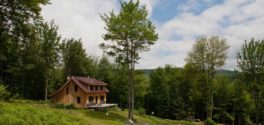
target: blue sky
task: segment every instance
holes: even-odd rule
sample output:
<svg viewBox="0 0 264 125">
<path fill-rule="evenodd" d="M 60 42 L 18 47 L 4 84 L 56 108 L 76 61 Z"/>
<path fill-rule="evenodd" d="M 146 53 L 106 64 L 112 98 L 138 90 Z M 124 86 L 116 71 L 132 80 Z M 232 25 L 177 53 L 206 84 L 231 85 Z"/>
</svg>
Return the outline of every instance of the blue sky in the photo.
<svg viewBox="0 0 264 125">
<path fill-rule="evenodd" d="M 161 23 L 165 22 L 186 11 L 193 13 L 196 15 L 200 14 L 202 12 L 211 6 L 213 6 L 217 4 L 220 4 L 224 1 L 222 0 L 194 0 L 190 1 L 186 0 L 163 0 L 161 3 L 161 1 L 156 4 L 152 11 L 152 14 L 151 19 Z"/>
<path fill-rule="evenodd" d="M 204 35 L 208 36 L 215 35 L 225 38 L 230 46 L 226 63 L 223 69 L 236 69 L 236 55 L 244 41 L 253 38 L 260 39 L 264 39 L 264 0 L 140 0 L 141 4 L 146 6 L 150 14 L 149 18 L 154 22 L 157 31 L 159 35 L 159 40 L 152 46 L 150 51 L 145 53 L 141 53 L 141 57 L 142 57 L 136 67 L 145 69 L 156 68 L 167 64 L 171 64 L 180 67 L 184 66 L 186 57 L 197 37 Z M 46 21 L 55 20 L 55 23 L 59 25 L 59 31 L 64 38 L 81 38 L 87 53 L 98 58 L 102 55 L 102 50 L 99 49 L 98 45 L 103 42 L 102 35 L 105 31 L 104 28 L 104 23 L 99 16 L 100 13 L 109 13 L 112 9 L 117 13 L 120 7 L 119 0 L 63 0 L 63 2 L 59 0 L 50 0 L 51 4 L 43 7 L 42 15 Z"/>
</svg>

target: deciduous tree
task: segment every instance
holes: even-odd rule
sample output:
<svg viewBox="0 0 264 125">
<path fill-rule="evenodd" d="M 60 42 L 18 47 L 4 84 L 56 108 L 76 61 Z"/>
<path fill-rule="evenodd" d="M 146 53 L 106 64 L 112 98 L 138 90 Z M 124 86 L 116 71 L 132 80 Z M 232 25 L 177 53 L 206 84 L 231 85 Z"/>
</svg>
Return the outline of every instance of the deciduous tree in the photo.
<svg viewBox="0 0 264 125">
<path fill-rule="evenodd" d="M 208 93 L 207 100 L 208 98 L 207 105 L 207 117 L 212 117 L 213 107 L 213 90 L 212 86 L 214 75 L 217 69 L 218 69 L 224 65 L 227 57 L 227 51 L 229 47 L 225 39 L 223 39 L 217 36 L 213 36 L 209 37 L 204 36 L 199 38 L 198 38 L 196 42 L 193 46 L 192 52 L 188 53 L 188 57 L 186 58 L 186 62 L 189 63 L 194 64 L 199 66 L 200 70 L 202 70 L 207 76 L 207 81 L 206 85 L 208 88 Z"/>
<path fill-rule="evenodd" d="M 148 13 L 145 6 L 140 6 L 139 1 L 133 2 L 135 1 L 131 0 L 128 2 L 121 2 L 121 8 L 118 15 L 111 11 L 109 15 L 105 14 L 101 15 L 102 20 L 106 23 L 106 28 L 107 33 L 103 35 L 104 40 L 111 42 L 107 43 L 103 43 L 100 45 L 104 50 L 107 54 L 114 57 L 118 63 L 125 65 L 127 68 L 127 75 L 129 84 L 128 101 L 128 105 L 129 109 L 128 118 L 132 120 L 133 119 L 134 97 L 134 71 L 135 65 L 140 58 L 139 53 L 140 52 L 149 50 L 149 46 L 154 44 L 154 42 L 158 39 L 158 35 L 155 32 L 155 27 L 152 22 L 148 18 Z"/>
</svg>

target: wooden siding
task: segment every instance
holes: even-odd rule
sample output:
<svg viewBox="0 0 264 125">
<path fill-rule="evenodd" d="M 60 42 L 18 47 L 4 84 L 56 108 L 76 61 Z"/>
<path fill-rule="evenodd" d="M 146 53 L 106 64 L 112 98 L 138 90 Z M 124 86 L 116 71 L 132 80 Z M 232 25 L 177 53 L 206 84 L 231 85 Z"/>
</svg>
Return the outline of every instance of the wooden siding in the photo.
<svg viewBox="0 0 264 125">
<path fill-rule="evenodd" d="M 103 96 L 104 96 L 104 102 L 106 102 L 106 95 L 105 93 L 101 94 L 89 94 L 85 92 L 78 86 L 78 90 L 79 91 L 75 92 L 75 86 L 76 85 L 72 80 L 65 86 L 64 86 L 62 90 L 55 94 L 51 97 L 53 103 L 58 104 L 73 104 L 78 108 L 85 108 L 89 102 L 89 97 L 92 96 L 93 96 L 93 100 L 94 99 L 92 103 L 96 103 L 96 95 L 98 98 L 97 104 L 101 102 L 100 97 Z M 80 103 L 77 103 L 77 97 L 80 97 Z M 67 90 L 66 90 L 68 87 L 68 95 L 66 92 Z"/>
</svg>

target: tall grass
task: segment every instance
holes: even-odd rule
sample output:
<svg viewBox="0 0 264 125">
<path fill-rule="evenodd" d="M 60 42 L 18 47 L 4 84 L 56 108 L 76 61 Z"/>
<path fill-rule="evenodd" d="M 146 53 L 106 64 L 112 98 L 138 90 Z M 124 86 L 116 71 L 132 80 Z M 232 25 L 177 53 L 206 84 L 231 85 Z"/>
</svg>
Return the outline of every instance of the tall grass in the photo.
<svg viewBox="0 0 264 125">
<path fill-rule="evenodd" d="M 123 125 L 127 119 L 127 111 L 122 111 L 114 109 L 106 111 L 96 111 L 84 109 L 60 109 L 56 108 L 47 102 L 41 101 L 37 102 L 28 100 L 17 100 L 13 101 L 6 102 L 0 101 L 0 125 Z M 134 116 L 137 123 L 143 124 L 154 125 L 162 125 L 160 124 L 167 125 L 192 125 L 197 124 L 185 121 L 180 121 L 161 119 L 156 117 L 145 115 L 141 115 L 139 114 Z"/>
</svg>

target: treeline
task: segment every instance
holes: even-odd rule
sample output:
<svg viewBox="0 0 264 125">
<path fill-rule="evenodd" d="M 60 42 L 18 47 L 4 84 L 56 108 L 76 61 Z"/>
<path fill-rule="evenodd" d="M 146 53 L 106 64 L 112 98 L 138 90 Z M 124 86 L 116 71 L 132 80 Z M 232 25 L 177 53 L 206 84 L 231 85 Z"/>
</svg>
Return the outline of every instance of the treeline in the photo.
<svg viewBox="0 0 264 125">
<path fill-rule="evenodd" d="M 224 66 L 229 46 L 225 39 L 215 36 L 208 37 L 204 36 L 197 39 L 191 51 L 186 58 L 186 64 L 182 70 L 171 65 L 157 68 L 147 76 L 140 70 L 134 70 L 135 64 L 139 58 L 139 52 L 149 50 L 149 45 L 152 45 L 158 38 L 152 23 L 146 19 L 147 13 L 146 8 L 140 8 L 138 2 L 134 4 L 132 1 L 128 3 L 122 3 L 122 16 L 102 16 L 108 27 L 109 33 L 104 35 L 104 39 L 118 42 L 118 46 L 100 46 L 113 49 L 99 58 L 88 55 L 82 45 L 82 40 L 73 38 L 69 39 L 64 38 L 58 32 L 58 26 L 52 21 L 48 23 L 43 20 L 40 14 L 41 9 L 40 5 L 44 5 L 49 2 L 45 0 L 5 0 L 0 3 L 0 66 L 0 82 L 6 87 L 0 86 L 2 90 L 6 88 L 11 94 L 4 94 L 14 97 L 39 100 L 48 98 L 48 94 L 53 92 L 59 88 L 65 81 L 67 76 L 73 75 L 94 77 L 107 83 L 109 83 L 108 88 L 110 92 L 107 97 L 110 102 L 118 104 L 120 108 L 129 108 L 129 97 L 132 107 L 148 114 L 160 117 L 174 119 L 212 119 L 217 122 L 228 124 L 264 124 L 264 40 L 258 40 L 252 39 L 244 43 L 237 55 L 237 74 L 231 78 L 225 75 L 217 75 L 216 71 Z M 140 13 L 143 18 L 136 18 L 141 25 L 130 25 L 129 19 L 134 19 L 126 7 L 135 9 L 135 14 Z M 106 54 L 117 56 L 115 64 L 108 60 Z M 115 34 L 123 34 L 124 32 L 128 34 L 129 38 L 124 40 Z M 135 33 L 128 29 L 126 25 L 136 28 Z M 139 47 L 135 49 L 133 44 L 127 44 L 129 40 Z M 126 52 L 130 52 L 131 59 L 126 57 Z M 142 23 L 141 19 L 143 19 L 148 23 Z M 141 34 L 142 28 L 147 29 Z M 112 18 L 118 20 L 113 22 Z M 132 84 L 128 79 L 133 80 Z M 128 20 L 128 23 L 122 20 Z M 143 43 L 149 41 L 151 43 Z"/>
<path fill-rule="evenodd" d="M 75 75 L 76 76 L 94 77 L 107 83 L 109 83 L 108 88 L 111 93 L 108 94 L 108 100 L 117 103 L 122 108 L 127 108 L 127 93 L 128 87 L 127 82 L 126 69 L 124 65 L 110 62 L 106 56 L 102 56 L 101 58 L 88 55 L 82 45 L 82 40 L 73 38 L 68 39 L 64 38 L 58 32 L 59 27 L 53 21 L 49 22 L 45 22 L 42 18 L 40 14 L 41 9 L 40 5 L 45 5 L 49 2 L 45 0 L 36 1 L 32 0 L 19 1 L 21 0 L 5 0 L 0 3 L 1 10 L 0 13 L 1 18 L 0 33 L 0 53 L 1 69 L 0 84 L 2 84 L 6 87 L 1 86 L 1 88 L 6 88 L 12 94 L 9 96 L 36 100 L 47 99 L 49 94 L 55 91 L 65 83 L 67 76 Z M 144 101 L 144 96 L 146 91 L 148 78 L 140 71 L 135 71 L 135 80 L 138 84 L 134 87 L 137 89 L 135 107 L 143 107 Z"/>
<path fill-rule="evenodd" d="M 147 114 L 153 114 L 159 117 L 174 119 L 197 119 L 204 120 L 208 118 L 220 123 L 227 124 L 237 124 L 241 125 L 257 123 L 262 125 L 264 122 L 264 46 L 264 40 L 256 40 L 252 39 L 249 41 L 245 41 L 241 49 L 237 54 L 237 60 L 238 64 L 236 73 L 232 76 L 223 74 L 216 74 L 216 72 L 224 63 L 228 46 L 224 39 L 214 36 L 210 37 L 204 37 L 198 38 L 191 51 L 186 59 L 187 64 L 183 68 L 179 68 L 169 65 L 155 69 L 154 71 L 150 73 L 150 84 L 149 91 L 145 99 L 145 106 Z"/>
</svg>

